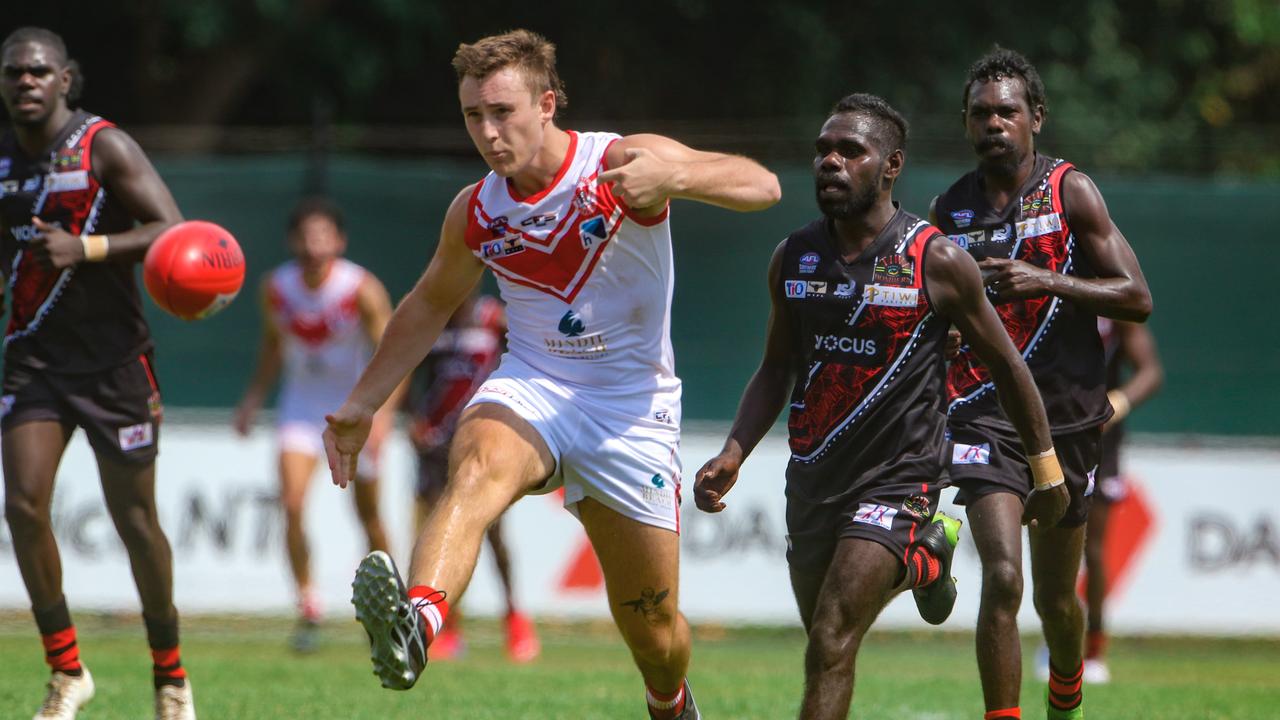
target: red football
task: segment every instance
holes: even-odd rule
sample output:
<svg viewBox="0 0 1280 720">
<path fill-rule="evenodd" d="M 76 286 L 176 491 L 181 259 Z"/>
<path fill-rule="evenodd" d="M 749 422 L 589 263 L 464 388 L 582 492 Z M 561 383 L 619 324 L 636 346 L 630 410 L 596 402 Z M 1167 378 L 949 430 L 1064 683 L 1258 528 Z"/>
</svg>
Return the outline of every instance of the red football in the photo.
<svg viewBox="0 0 1280 720">
<path fill-rule="evenodd" d="M 225 307 L 236 297 L 243 284 L 245 273 L 245 260 L 240 247 L 232 235 L 218 224 L 202 221 L 188 221 L 177 224 L 163 232 L 151 245 L 144 260 L 144 283 L 149 294 L 160 308 L 181 319 L 196 320 L 211 316 Z"/>
</svg>

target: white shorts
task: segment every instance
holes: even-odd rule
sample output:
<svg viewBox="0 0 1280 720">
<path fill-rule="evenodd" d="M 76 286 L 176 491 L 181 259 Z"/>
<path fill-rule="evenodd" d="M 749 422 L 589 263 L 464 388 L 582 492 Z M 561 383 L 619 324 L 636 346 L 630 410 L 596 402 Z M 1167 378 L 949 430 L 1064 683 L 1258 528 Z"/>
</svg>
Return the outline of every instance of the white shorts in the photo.
<svg viewBox="0 0 1280 720">
<path fill-rule="evenodd" d="M 508 355 L 477 391 L 467 406 L 490 402 L 509 408 L 533 427 L 547 445 L 557 465 L 553 475 L 537 494 L 565 488 L 564 506 L 576 515 L 576 504 L 587 496 L 632 520 L 680 533 L 681 467 L 679 455 L 680 388 L 676 383 L 672 391 L 607 397 L 579 387 L 570 387 L 540 375 L 522 362 Z"/>
<path fill-rule="evenodd" d="M 295 418 L 291 419 L 282 418 L 277 428 L 277 440 L 281 452 L 293 452 L 312 456 L 324 460 L 325 456 L 322 434 L 326 426 L 324 422 L 314 422 Z M 357 481 L 366 481 L 376 479 L 378 469 L 377 454 L 373 453 L 366 447 L 360 454 L 357 461 Z"/>
</svg>

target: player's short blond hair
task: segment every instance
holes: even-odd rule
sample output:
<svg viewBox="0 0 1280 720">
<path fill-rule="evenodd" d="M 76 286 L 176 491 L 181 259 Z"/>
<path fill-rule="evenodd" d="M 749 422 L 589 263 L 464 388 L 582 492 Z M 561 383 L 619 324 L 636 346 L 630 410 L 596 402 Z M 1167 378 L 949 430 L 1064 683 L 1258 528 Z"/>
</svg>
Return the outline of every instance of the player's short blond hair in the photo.
<svg viewBox="0 0 1280 720">
<path fill-rule="evenodd" d="M 481 80 L 500 70 L 514 66 L 524 75 L 535 98 L 548 90 L 554 91 L 558 111 L 568 105 L 567 96 L 556 69 L 555 45 L 537 33 L 523 29 L 520 29 L 482 38 L 473 44 L 460 44 L 451 63 L 460 82 L 468 76 Z"/>
</svg>

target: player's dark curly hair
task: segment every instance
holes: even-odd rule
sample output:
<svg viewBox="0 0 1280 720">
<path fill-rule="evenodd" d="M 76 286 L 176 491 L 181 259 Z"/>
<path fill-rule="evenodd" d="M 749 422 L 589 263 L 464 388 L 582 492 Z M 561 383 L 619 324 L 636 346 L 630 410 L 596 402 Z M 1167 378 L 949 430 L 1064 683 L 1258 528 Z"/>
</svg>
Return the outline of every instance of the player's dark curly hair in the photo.
<svg viewBox="0 0 1280 720">
<path fill-rule="evenodd" d="M 328 197 L 320 196 L 309 196 L 301 199 L 292 210 L 288 219 L 287 231 L 291 234 L 297 231 L 305 220 L 314 216 L 322 217 L 331 221 L 339 232 L 345 232 L 345 222 L 343 213 L 338 205 Z"/>
<path fill-rule="evenodd" d="M 1027 92 L 1029 107 L 1033 110 L 1038 106 L 1047 114 L 1047 103 L 1044 85 L 1035 67 L 1027 58 L 1017 51 L 1000 47 L 997 43 L 990 51 L 971 66 L 964 88 L 962 110 L 966 112 L 971 86 L 978 81 L 990 82 L 1003 78 L 1019 77 L 1023 82 Z"/>
<path fill-rule="evenodd" d="M 876 141 L 883 156 L 887 156 L 898 150 L 905 151 L 909 130 L 908 123 L 902 115 L 894 109 L 881 97 L 866 93 L 856 93 L 847 96 L 836 103 L 830 114 L 859 113 L 869 115 L 877 121 Z"/>
<path fill-rule="evenodd" d="M 69 107 L 76 108 L 84 87 L 84 77 L 78 62 L 70 58 L 64 41 L 60 35 L 45 28 L 29 26 L 16 29 L 8 35 L 0 45 L 0 56 L 12 46 L 25 43 L 39 44 L 54 51 L 59 57 L 63 67 L 71 70 L 72 78 L 66 101 Z"/>
</svg>

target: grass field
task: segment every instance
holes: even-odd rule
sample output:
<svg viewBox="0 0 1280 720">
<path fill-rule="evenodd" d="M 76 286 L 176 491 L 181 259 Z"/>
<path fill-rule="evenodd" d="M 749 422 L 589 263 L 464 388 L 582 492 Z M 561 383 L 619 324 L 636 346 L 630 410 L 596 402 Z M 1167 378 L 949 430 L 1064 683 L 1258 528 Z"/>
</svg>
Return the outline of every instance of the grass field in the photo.
<svg viewBox="0 0 1280 720">
<path fill-rule="evenodd" d="M 498 625 L 480 621 L 471 624 L 467 657 L 452 663 L 433 663 L 416 689 L 403 693 L 382 690 L 370 671 L 363 635 L 355 622 L 328 624 L 320 652 L 299 659 L 284 647 L 289 625 L 276 619 L 195 618 L 184 621 L 184 653 L 202 719 L 443 719 L 644 718 L 642 688 L 626 652 L 607 623 L 542 626 L 544 656 L 532 665 L 514 666 L 504 661 Z M 1187 720 L 1280 718 L 1280 640 L 1160 639 L 1119 639 L 1113 643 L 1113 685 L 1085 689 L 1089 719 Z M 853 717 L 931 720 L 981 718 L 982 708 L 970 635 L 930 633 L 880 633 L 869 638 L 860 657 Z M 709 720 L 794 717 L 801 694 L 803 639 L 798 629 L 698 627 L 691 679 L 701 709 Z M 139 621 L 108 616 L 79 617 L 82 656 L 94 673 L 99 693 L 81 716 L 85 720 L 137 719 L 150 716 L 149 658 Z M 40 701 L 46 672 L 31 621 L 9 613 L 0 624 L 0 718 L 28 718 Z M 1028 679 L 1023 690 L 1024 718 L 1043 717 L 1042 685 Z M 1030 638 L 1024 651 L 1029 660 L 1035 648 Z"/>
</svg>

